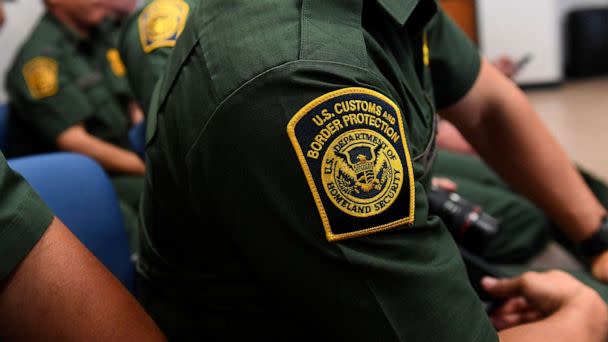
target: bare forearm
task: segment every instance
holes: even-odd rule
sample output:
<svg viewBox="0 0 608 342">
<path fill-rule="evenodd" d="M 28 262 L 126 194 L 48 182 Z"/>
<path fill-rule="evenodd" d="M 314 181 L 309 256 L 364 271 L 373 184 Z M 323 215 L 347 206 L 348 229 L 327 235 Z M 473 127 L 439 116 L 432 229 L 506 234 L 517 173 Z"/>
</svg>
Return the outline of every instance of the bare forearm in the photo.
<svg viewBox="0 0 608 342">
<path fill-rule="evenodd" d="M 106 142 L 88 134 L 82 127 L 78 126 L 66 130 L 58 139 L 58 144 L 61 149 L 68 151 L 77 152 L 88 156 L 100 163 L 104 169 L 114 172 L 142 175 L 145 171 L 145 167 L 143 162 L 135 153 Z"/>
<path fill-rule="evenodd" d="M 483 111 L 473 116 L 474 122 L 460 123 L 459 128 L 486 162 L 487 162 L 516 189 L 530 198 L 552 217 L 575 242 L 590 236 L 599 225 L 605 210 L 588 188 L 564 151 L 544 126 L 522 92 L 510 84 L 506 84 L 499 96 L 494 95 L 490 103 L 480 107 Z M 493 82 L 510 82 L 501 78 Z"/>
<path fill-rule="evenodd" d="M 105 142 L 100 140 L 85 145 L 80 152 L 89 156 L 99 162 L 103 168 L 109 171 L 119 172 L 133 174 L 143 174 L 145 170 L 143 162 L 135 153 Z"/>
<path fill-rule="evenodd" d="M 103 341 L 112 340 L 157 341 L 163 340 L 162 334 L 135 300 L 121 285 L 88 251 L 67 229 L 59 220 L 55 219 L 42 238 L 14 273 L 0 293 L 0 336 L 10 340 L 44 340 Z"/>
</svg>

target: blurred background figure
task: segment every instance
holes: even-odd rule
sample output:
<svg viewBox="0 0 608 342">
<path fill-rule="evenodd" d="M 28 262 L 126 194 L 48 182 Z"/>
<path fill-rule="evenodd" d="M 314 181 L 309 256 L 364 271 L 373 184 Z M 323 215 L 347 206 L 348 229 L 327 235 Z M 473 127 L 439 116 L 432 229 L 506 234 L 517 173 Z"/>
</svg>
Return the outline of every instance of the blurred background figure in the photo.
<svg viewBox="0 0 608 342">
<path fill-rule="evenodd" d="M 119 45 L 121 55 L 129 72 L 127 76 L 134 94 L 137 100 L 145 113 L 149 111 L 149 106 L 155 86 L 165 70 L 165 65 L 175 45 L 185 26 L 188 17 L 197 4 L 199 0 L 183 0 L 169 1 L 155 0 L 146 2 L 146 6 L 126 20 Z"/>
<path fill-rule="evenodd" d="M 76 0 L 45 0 L 46 11 L 16 57 L 7 75 L 6 84 L 10 100 L 8 155 L 12 157 L 60 150 L 81 153 L 97 161 L 108 171 L 121 202 L 121 206 L 134 251 L 137 243 L 137 212 L 143 183 L 142 178 L 145 169 L 143 161 L 133 150 L 128 135 L 130 127 L 143 119 L 141 111 L 133 100 L 126 77 L 126 69 L 116 48 L 118 31 L 115 26 L 106 20 L 114 14 L 105 0 L 80 1 Z"/>
<path fill-rule="evenodd" d="M 1 27 L 4 23 L 5 19 L 4 4 L 4 0 L 0 0 L 0 25 Z"/>
<path fill-rule="evenodd" d="M 21 176 L 9 168 L 1 152 L 0 155 L 0 251 L 0 340 L 45 340 L 49 339 L 68 340 L 130 340 L 163 341 L 163 336 L 141 307 L 119 282 L 108 271 L 53 214 Z M 0 0 L 0 29 L 4 21 L 3 1 Z"/>
</svg>

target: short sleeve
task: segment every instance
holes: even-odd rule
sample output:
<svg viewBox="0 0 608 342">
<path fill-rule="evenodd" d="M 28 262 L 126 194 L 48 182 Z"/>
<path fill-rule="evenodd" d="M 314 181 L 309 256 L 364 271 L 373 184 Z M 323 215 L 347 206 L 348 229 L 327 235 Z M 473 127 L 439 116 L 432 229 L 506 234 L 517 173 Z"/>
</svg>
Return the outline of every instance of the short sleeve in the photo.
<svg viewBox="0 0 608 342">
<path fill-rule="evenodd" d="M 29 185 L 21 176 L 9 168 L 3 156 L 0 152 L 0 274 L 0 283 L 4 281 L 14 269 L 26 256 L 38 241 L 52 221 L 53 214 Z"/>
<path fill-rule="evenodd" d="M 140 29 L 150 27 L 149 22 L 154 15 L 150 14 L 146 9 L 154 8 L 155 4 L 151 4 L 130 16 L 128 20 L 123 27 L 121 34 L 119 49 L 127 68 L 127 76 L 135 97 L 147 114 L 149 108 L 152 94 L 155 86 L 165 70 L 167 62 L 175 44 L 175 40 L 181 32 L 181 27 L 185 26 L 185 20 L 191 8 L 185 1 L 167 3 L 167 7 L 161 8 L 156 15 L 163 14 L 167 16 L 177 16 L 173 19 L 179 24 L 174 28 L 179 30 L 168 35 L 157 35 L 160 37 L 171 36 L 175 38 L 163 40 L 158 38 L 150 37 Z M 180 13 L 185 13 L 185 18 L 180 17 Z M 176 8 L 182 10 L 175 13 Z"/>
<path fill-rule="evenodd" d="M 469 283 L 456 247 L 440 220 L 428 215 L 424 188 L 421 182 L 425 169 L 408 156 L 407 122 L 392 93 L 368 72 L 351 66 L 313 61 L 299 61 L 272 70 L 247 83 L 218 106 L 188 154 L 188 185 L 194 208 L 215 208 L 207 219 L 222 223 L 217 226 L 234 244 L 268 291 L 278 297 L 278 301 L 305 318 L 308 328 L 347 340 L 406 341 L 497 341 L 496 334 Z M 169 98 L 162 112 L 174 114 L 177 107 L 194 101 L 177 96 Z M 190 89 L 194 84 L 177 82 L 176 87 Z M 156 135 L 161 140 L 171 131 Z"/>
<path fill-rule="evenodd" d="M 21 120 L 27 123 L 48 143 L 55 143 L 56 139 L 65 129 L 83 122 L 95 114 L 95 109 L 81 88 L 63 72 L 61 63 L 48 57 L 35 57 L 18 69 L 12 70 L 8 79 L 7 86 L 12 106 L 16 109 L 13 114 L 19 115 Z M 27 67 L 35 64 L 34 68 Z"/>
<path fill-rule="evenodd" d="M 481 63 L 480 55 L 472 41 L 467 37 L 443 11 L 439 11 L 427 28 L 428 45 L 430 54 L 430 65 L 436 104 L 439 109 L 445 108 L 457 102 L 466 95 L 473 86 L 478 76 Z"/>
</svg>

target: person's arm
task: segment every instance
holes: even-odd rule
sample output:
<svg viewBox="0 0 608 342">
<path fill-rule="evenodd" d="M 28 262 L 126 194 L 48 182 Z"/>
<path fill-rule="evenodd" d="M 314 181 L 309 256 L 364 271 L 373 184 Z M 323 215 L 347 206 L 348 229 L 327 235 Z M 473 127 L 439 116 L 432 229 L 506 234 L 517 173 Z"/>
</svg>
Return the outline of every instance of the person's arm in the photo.
<svg viewBox="0 0 608 342">
<path fill-rule="evenodd" d="M 499 335 L 503 342 L 512 341 L 604 341 L 608 333 L 608 310 L 606 305 L 595 291 L 579 282 L 568 274 L 558 271 L 553 271 L 545 273 L 528 272 L 516 278 L 499 280 L 488 278 L 483 279 L 482 284 L 487 291 L 496 297 L 507 299 L 506 303 L 494 313 L 492 319 L 495 325 L 500 331 Z"/>
<path fill-rule="evenodd" d="M 145 167 L 143 161 L 133 152 L 121 148 L 90 135 L 80 124 L 69 128 L 62 132 L 57 139 L 57 145 L 62 150 L 81 153 L 94 159 L 100 163 L 105 170 L 139 175 L 143 175 L 145 171 Z"/>
<path fill-rule="evenodd" d="M 453 152 L 465 154 L 476 155 L 476 151 L 474 149 L 464 138 L 457 129 L 449 121 L 441 119 L 438 125 L 438 131 L 436 139 L 437 145 L 439 148 Z"/>
<path fill-rule="evenodd" d="M 588 188 L 566 154 L 542 123 L 522 91 L 493 67 L 490 63 L 484 60 L 477 81 L 469 93 L 456 104 L 442 111 L 442 116 L 453 123 L 486 161 L 506 180 L 516 189 L 530 198 L 552 217 L 573 241 L 579 242 L 592 235 L 599 226 L 606 211 Z M 608 267 L 603 269 L 594 268 L 594 274 L 601 279 L 608 280 Z M 602 254 L 597 260 L 604 259 Z"/>
<path fill-rule="evenodd" d="M 0 290 L 0 339 L 13 341 L 20 340 L 42 340 L 105 341 L 114 340 L 137 341 L 161 341 L 165 339 L 159 330 L 136 301 L 126 290 L 56 217 L 40 240 L 28 255 L 17 267 Z"/>
</svg>

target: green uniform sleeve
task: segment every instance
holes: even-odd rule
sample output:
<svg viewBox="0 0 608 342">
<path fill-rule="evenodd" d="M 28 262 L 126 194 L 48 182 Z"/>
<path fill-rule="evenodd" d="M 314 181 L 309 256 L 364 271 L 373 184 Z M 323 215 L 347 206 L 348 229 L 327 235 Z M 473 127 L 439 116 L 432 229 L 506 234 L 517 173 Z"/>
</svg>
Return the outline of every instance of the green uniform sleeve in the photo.
<svg viewBox="0 0 608 342">
<path fill-rule="evenodd" d="M 132 90 L 136 99 L 142 107 L 144 114 L 148 112 L 153 91 L 155 86 L 160 79 L 165 70 L 167 61 L 174 47 L 159 47 L 147 52 L 145 51 L 141 41 L 138 20 L 142 12 L 142 9 L 131 16 L 125 24 L 122 31 L 119 47 L 120 52 L 127 69 L 127 77 Z"/>
<path fill-rule="evenodd" d="M 430 66 L 437 108 L 442 109 L 454 104 L 464 97 L 473 86 L 479 74 L 481 59 L 479 53 L 473 43 L 455 24 L 443 11 L 439 11 L 427 29 L 428 44 L 430 55 Z"/>
<path fill-rule="evenodd" d="M 414 187 L 401 190 L 415 197 L 415 221 L 382 231 L 330 242 L 307 177 L 287 132 L 288 123 L 307 104 L 331 92 L 351 87 L 361 87 L 391 97 L 391 91 L 370 73 L 358 68 L 327 62 L 299 61 L 278 67 L 259 76 L 244 85 L 227 99 L 210 115 L 185 161 L 188 166 L 188 190 L 192 195 L 192 208 L 213 208 L 206 219 L 222 223 L 209 225 L 229 238 L 267 291 L 283 305 L 301 314 L 311 331 L 324 331 L 343 340 L 372 341 L 497 341 L 497 336 L 469 283 L 457 249 L 440 220 L 428 214 L 424 187 L 421 182 L 424 172 L 423 166 L 413 162 Z M 163 115 L 176 113 L 175 106 L 193 106 L 195 100 L 173 96 L 168 99 Z M 348 229 L 361 226 L 363 219 L 351 215 Z M 179 141 L 179 136 L 167 137 L 159 132 L 156 139 Z M 356 168 L 365 164 L 365 156 L 355 156 L 362 163 L 350 162 Z M 185 89 L 191 89 L 196 84 L 179 84 Z M 362 144 L 361 154 L 371 153 Z M 158 120 L 180 120 L 178 116 Z M 369 191 L 361 184 L 357 191 Z M 380 184 L 370 180 L 366 184 Z"/>
<path fill-rule="evenodd" d="M 0 200 L 0 283 L 2 283 L 14 269 L 26 256 L 38 241 L 52 221 L 53 215 L 34 191 L 22 177 L 9 168 L 2 154 L 0 152 L 0 191 L 1 195 Z"/>
<path fill-rule="evenodd" d="M 11 104 L 17 109 L 13 112 L 36 131 L 35 132 L 47 143 L 54 144 L 58 136 L 69 127 L 82 123 L 95 114 L 95 109 L 85 93 L 62 70 L 62 65 L 58 63 L 58 74 L 56 78 L 56 92 L 50 96 L 36 97 L 28 87 L 25 74 L 18 68 L 12 70 L 7 83 L 8 92 L 11 98 Z M 48 83 L 54 82 L 51 78 Z"/>
</svg>

